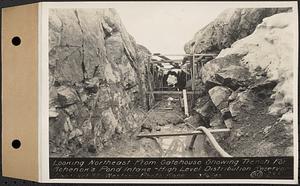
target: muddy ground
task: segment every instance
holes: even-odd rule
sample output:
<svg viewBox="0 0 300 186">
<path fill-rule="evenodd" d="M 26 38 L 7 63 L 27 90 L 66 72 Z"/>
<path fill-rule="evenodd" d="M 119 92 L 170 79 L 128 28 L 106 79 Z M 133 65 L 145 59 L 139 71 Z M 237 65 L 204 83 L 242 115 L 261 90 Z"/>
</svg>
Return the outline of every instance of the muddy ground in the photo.
<svg viewBox="0 0 300 186">
<path fill-rule="evenodd" d="M 290 135 L 292 130 L 292 124 L 289 124 L 283 121 L 280 121 L 278 117 L 269 114 L 268 111 L 269 106 L 273 103 L 273 100 L 269 98 L 262 99 L 258 97 L 254 97 L 253 107 L 249 107 L 241 108 L 240 114 L 234 119 L 234 123 L 232 131 L 230 136 L 223 141 L 221 143 L 225 150 L 229 153 L 234 156 L 245 156 L 251 157 L 256 156 L 260 157 L 267 156 L 279 156 L 284 154 L 288 155 L 292 155 L 292 148 L 286 148 L 292 146 L 293 140 L 292 136 Z"/>
<path fill-rule="evenodd" d="M 76 154 L 76 157 L 220 157 L 219 153 L 211 146 L 207 138 L 203 135 L 198 135 L 193 148 L 189 148 L 192 136 L 154 137 L 156 138 L 146 137 L 138 137 L 138 135 L 145 134 L 157 134 L 172 133 L 193 132 L 197 127 L 205 125 L 197 118 L 197 113 L 190 110 L 191 116 L 187 117 L 185 115 L 178 96 L 166 95 L 156 102 L 152 109 L 147 112 L 143 112 L 143 116 L 137 122 L 139 127 L 130 133 L 115 135 L 109 145 L 105 147 L 98 153 L 93 153 L 81 151 Z M 292 146 L 293 137 L 290 134 L 292 129 L 291 125 L 279 120 L 278 117 L 268 114 L 268 108 L 274 102 L 269 98 L 260 98 L 253 94 L 253 102 L 251 107 L 241 107 L 240 114 L 233 118 L 233 127 L 230 132 L 218 133 L 213 134 L 224 150 L 233 156 L 238 157 L 269 156 L 279 156 L 283 154 L 292 155 L 292 149 L 285 147 Z M 172 101 L 168 101 L 171 97 Z"/>
<path fill-rule="evenodd" d="M 180 103 L 179 96 L 165 96 L 155 104 L 153 109 L 151 109 L 141 122 L 141 128 L 133 133 L 124 137 L 121 139 L 116 139 L 111 147 L 103 149 L 103 151 L 96 156 L 101 157 L 205 157 L 209 156 L 207 152 L 207 143 L 204 136 L 200 135 L 196 140 L 193 149 L 189 149 L 191 138 L 191 136 L 160 137 L 154 138 L 145 137 L 141 138 L 136 136 L 140 134 L 172 133 L 189 132 L 194 131 L 197 123 L 186 122 L 184 113 Z M 172 97 L 173 101 L 169 101 L 167 100 Z"/>
</svg>

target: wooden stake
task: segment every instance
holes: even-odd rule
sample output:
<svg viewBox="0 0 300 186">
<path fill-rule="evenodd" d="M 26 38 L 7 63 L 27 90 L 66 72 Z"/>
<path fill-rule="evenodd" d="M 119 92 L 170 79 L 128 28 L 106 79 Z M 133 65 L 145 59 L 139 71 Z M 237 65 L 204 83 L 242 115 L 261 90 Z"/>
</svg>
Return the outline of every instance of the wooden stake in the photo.
<svg viewBox="0 0 300 186">
<path fill-rule="evenodd" d="M 200 54 L 167 54 L 153 53 L 152 56 L 193 56 L 191 55 L 198 56 L 212 56 L 213 57 L 219 55 L 217 54 L 212 53 Z"/>
<path fill-rule="evenodd" d="M 154 88 L 152 87 L 152 83 L 151 80 L 154 81 L 153 80 L 153 78 L 152 78 L 151 78 L 150 68 L 151 57 L 150 56 L 148 61 L 147 59 L 147 74 L 148 86 L 151 91 L 151 88 Z M 152 106 L 152 99 L 154 99 L 154 95 L 152 94 L 150 94 L 148 98 L 148 104 L 149 102 L 148 108 L 150 109 Z M 150 79 L 150 78 L 152 79 L 150 80 Z"/>
<path fill-rule="evenodd" d="M 160 133 L 162 134 L 157 133 L 143 134 L 137 135 L 137 137 L 160 137 L 177 136 L 182 136 L 199 135 L 204 134 L 204 132 L 202 131 L 194 131 L 192 132 L 173 133 Z M 230 132 L 230 129 L 224 128 L 226 129 L 208 129 L 210 133 L 228 132 Z"/>
<path fill-rule="evenodd" d="M 187 97 L 186 89 L 183 89 L 183 95 L 184 107 L 185 115 L 188 116 L 189 116 L 188 110 L 188 106 Z"/>
<path fill-rule="evenodd" d="M 195 81 L 195 57 L 193 54 L 192 65 L 192 78 L 191 76 L 192 80 L 192 91 L 196 90 L 195 89 L 195 83 L 194 85 Z"/>
</svg>

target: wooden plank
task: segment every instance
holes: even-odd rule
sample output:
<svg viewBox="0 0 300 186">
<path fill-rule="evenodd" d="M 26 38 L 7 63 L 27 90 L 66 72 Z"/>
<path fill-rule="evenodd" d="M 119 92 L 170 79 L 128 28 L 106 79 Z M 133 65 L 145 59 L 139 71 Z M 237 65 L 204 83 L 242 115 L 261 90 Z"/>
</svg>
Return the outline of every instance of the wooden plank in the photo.
<svg viewBox="0 0 300 186">
<path fill-rule="evenodd" d="M 195 89 L 195 55 L 193 55 L 192 64 L 192 91 L 196 90 Z"/>
<path fill-rule="evenodd" d="M 182 92 L 180 91 L 148 91 L 147 94 L 182 94 Z M 200 91 L 187 91 L 186 94 L 190 95 L 194 94 L 198 94 L 196 93 L 200 94 Z"/>
<path fill-rule="evenodd" d="M 197 56 L 217 56 L 218 54 L 209 53 L 205 54 L 167 54 L 153 53 L 152 56 L 194 56 L 192 55 Z"/>
<path fill-rule="evenodd" d="M 163 63 L 176 63 L 181 64 L 183 61 L 183 59 L 176 59 L 164 60 L 160 60 L 152 59 L 152 63 L 151 61 L 152 64 Z M 194 63 L 203 63 L 203 59 L 205 63 L 206 62 L 208 62 L 204 60 L 208 60 L 208 61 L 210 60 L 206 58 L 202 58 L 206 56 L 200 56 L 200 59 L 196 59 L 195 57 L 194 61 L 193 59 Z M 187 62 L 187 64 L 192 63 L 188 61 L 186 62 L 185 61 L 185 65 Z M 213 56 L 209 56 L 207 57 L 212 57 L 213 60 L 214 57 Z"/>
<path fill-rule="evenodd" d="M 204 134 L 203 131 L 192 131 L 194 132 L 190 132 L 176 133 L 162 133 L 144 134 L 137 135 L 137 137 L 160 137 L 177 136 L 184 136 L 197 135 Z M 228 128 L 224 129 L 208 129 L 211 133 L 226 132 L 230 132 L 230 129 L 226 129 Z"/>
<path fill-rule="evenodd" d="M 153 79 L 151 75 L 150 68 L 150 63 L 152 59 L 151 58 L 150 56 L 149 59 L 147 61 L 147 75 L 148 85 L 149 87 L 147 88 L 151 89 L 152 87 L 152 82 L 150 81 L 152 80 L 153 82 Z M 154 100 L 154 94 L 147 94 L 148 96 L 148 108 L 150 109 L 152 106 L 152 97 Z M 150 80 L 150 77 L 152 79 Z"/>
<path fill-rule="evenodd" d="M 163 55 L 156 55 L 162 59 L 166 60 L 170 60 L 171 59 Z"/>
<path fill-rule="evenodd" d="M 160 63 L 182 63 L 182 59 L 176 59 L 172 60 L 162 60 L 158 61 L 158 60 L 150 62 L 153 64 Z"/>
<path fill-rule="evenodd" d="M 187 97 L 187 93 L 186 89 L 183 89 L 182 93 L 183 93 L 184 108 L 185 115 L 188 116 L 189 116 L 188 107 Z"/>
</svg>

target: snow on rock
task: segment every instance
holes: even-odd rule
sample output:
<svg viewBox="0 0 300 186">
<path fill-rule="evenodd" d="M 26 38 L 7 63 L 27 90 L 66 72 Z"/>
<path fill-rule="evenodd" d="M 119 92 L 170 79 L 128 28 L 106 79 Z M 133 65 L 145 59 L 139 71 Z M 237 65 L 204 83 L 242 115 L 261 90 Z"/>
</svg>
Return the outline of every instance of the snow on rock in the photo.
<svg viewBox="0 0 300 186">
<path fill-rule="evenodd" d="M 258 25 L 255 31 L 251 35 L 236 42 L 229 48 L 222 50 L 217 58 L 221 58 L 230 55 L 242 55 L 243 57 L 241 61 L 243 65 L 247 66 L 253 74 L 258 67 L 266 71 L 268 80 L 274 80 L 278 82 L 277 86 L 272 90 L 275 92 L 272 96 L 275 100 L 273 104 L 269 107 L 269 112 L 273 114 L 285 114 L 281 112 L 283 111 L 287 112 L 286 107 L 290 107 L 293 103 L 293 71 L 294 51 L 294 31 L 295 25 L 293 21 L 292 13 L 280 13 L 264 19 L 262 23 Z"/>
<path fill-rule="evenodd" d="M 236 8 L 234 9 L 227 9 L 223 12 L 212 22 L 198 31 L 194 36 L 193 39 L 186 43 L 184 48 L 186 53 L 219 53 L 223 49 L 231 46 L 232 43 L 251 34 L 255 30 L 256 26 L 262 22 L 263 18 L 282 12 L 285 12 L 291 10 L 288 8 Z"/>
<path fill-rule="evenodd" d="M 214 21 L 202 29 L 195 35 L 194 39 L 186 44 L 185 49 L 187 53 L 193 52 L 198 53 L 209 53 L 214 52 L 219 54 L 216 58 L 205 63 L 201 69 L 199 79 L 205 84 L 205 94 L 200 97 L 196 102 L 194 110 L 214 128 L 225 127 L 231 128 L 231 134 L 220 141 L 220 145 L 230 154 L 234 156 L 281 156 L 292 155 L 293 151 L 293 112 L 293 91 L 295 86 L 293 84 L 294 59 L 295 41 L 295 18 L 287 10 L 256 8 L 258 9 L 234 10 L 227 10 Z M 224 87 L 233 90 L 226 93 Z M 264 130 L 267 126 L 273 126 L 270 128 Z"/>
</svg>

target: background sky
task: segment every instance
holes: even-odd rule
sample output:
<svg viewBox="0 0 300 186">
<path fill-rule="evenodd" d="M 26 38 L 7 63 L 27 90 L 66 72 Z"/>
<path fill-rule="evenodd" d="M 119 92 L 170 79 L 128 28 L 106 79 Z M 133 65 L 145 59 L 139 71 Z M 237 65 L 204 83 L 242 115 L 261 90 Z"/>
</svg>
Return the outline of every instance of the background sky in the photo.
<svg viewBox="0 0 300 186">
<path fill-rule="evenodd" d="M 270 2 L 266 1 L 252 1 L 239 2 L 231 1 L 221 2 L 215 1 L 211 2 L 207 1 L 198 2 L 186 1 L 171 2 L 165 1 L 146 1 L 142 2 L 138 1 L 131 1 L 127 2 L 123 1 L 101 1 L 97 2 L 71 2 L 62 2 L 58 4 L 54 2 L 47 4 L 49 8 L 72 8 L 115 8 L 119 14 L 128 32 L 136 39 L 137 43 L 141 44 L 148 48 L 153 53 L 175 53 L 184 54 L 184 44 L 193 38 L 194 34 L 217 17 L 222 11 L 228 8 L 237 8 L 280 7 L 287 7 L 286 1 L 274 1 Z"/>
<path fill-rule="evenodd" d="M 136 42 L 145 46 L 153 53 L 172 54 L 184 54 L 184 44 L 193 38 L 194 34 L 200 29 L 215 19 L 225 8 L 221 6 L 215 6 L 215 4 L 187 3 L 183 4 L 177 3 L 172 4 L 168 3 L 163 3 L 157 4 L 133 4 L 124 6 L 120 5 L 115 7 L 121 18 L 128 32 L 135 38 Z"/>
</svg>

